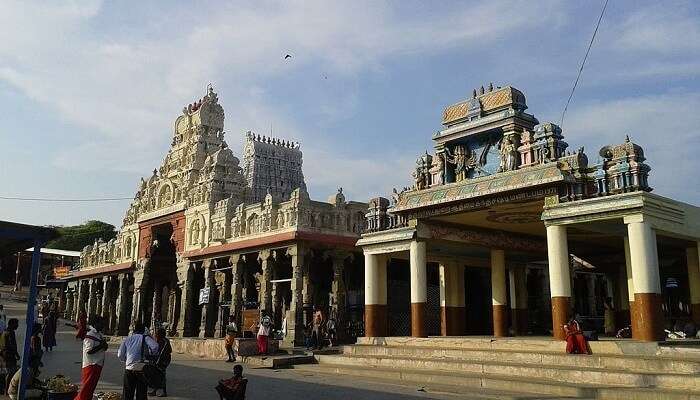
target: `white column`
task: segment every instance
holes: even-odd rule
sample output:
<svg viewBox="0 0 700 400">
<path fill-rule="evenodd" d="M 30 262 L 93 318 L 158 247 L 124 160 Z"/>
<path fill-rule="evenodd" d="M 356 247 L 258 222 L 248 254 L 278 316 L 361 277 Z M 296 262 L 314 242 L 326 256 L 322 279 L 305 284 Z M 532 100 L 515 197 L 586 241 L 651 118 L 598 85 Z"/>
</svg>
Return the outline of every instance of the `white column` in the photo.
<svg viewBox="0 0 700 400">
<path fill-rule="evenodd" d="M 510 303 L 510 307 L 513 311 L 518 308 L 518 303 L 517 290 L 516 281 L 517 283 L 516 271 L 513 267 L 508 270 L 509 279 Z"/>
<path fill-rule="evenodd" d="M 571 297 L 571 281 L 569 265 L 569 259 L 567 235 L 565 226 L 550 226 L 546 227 L 547 235 L 548 260 L 549 268 L 550 290 L 551 297 Z"/>
<path fill-rule="evenodd" d="M 387 292 L 386 279 L 387 275 L 386 264 L 386 256 L 382 255 L 364 253 L 365 261 L 365 305 L 387 305 Z"/>
<path fill-rule="evenodd" d="M 507 305 L 507 299 L 505 270 L 505 254 L 504 250 L 496 249 L 491 249 L 491 273 L 492 295 L 492 305 L 503 306 Z"/>
<path fill-rule="evenodd" d="M 631 266 L 634 286 L 634 293 L 661 293 L 656 235 L 649 222 L 632 222 L 628 224 L 628 231 L 630 255 Z"/>
<path fill-rule="evenodd" d="M 410 274 L 411 296 L 411 303 L 427 303 L 427 281 L 426 246 L 426 242 L 413 241 L 410 245 Z"/>
<path fill-rule="evenodd" d="M 629 240 L 628 236 L 624 236 L 624 244 L 625 260 L 627 281 L 628 295 L 629 302 L 634 302 L 634 296 L 635 290 L 634 286 L 632 266 L 631 261 Z"/>
<path fill-rule="evenodd" d="M 553 225 L 546 228 L 547 236 L 548 260 L 549 269 L 550 291 L 552 311 L 552 321 L 553 337 L 562 340 L 566 337 L 562 326 L 568 322 L 571 292 L 571 278 L 567 237 L 567 230 L 565 226 L 559 226 Z"/>
</svg>

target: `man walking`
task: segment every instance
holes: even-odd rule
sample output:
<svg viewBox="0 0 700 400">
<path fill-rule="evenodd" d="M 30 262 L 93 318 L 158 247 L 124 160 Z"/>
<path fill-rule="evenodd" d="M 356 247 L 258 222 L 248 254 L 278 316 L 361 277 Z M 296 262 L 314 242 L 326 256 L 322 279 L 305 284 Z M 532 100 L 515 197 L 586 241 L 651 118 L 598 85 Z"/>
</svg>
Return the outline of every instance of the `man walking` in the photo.
<svg viewBox="0 0 700 400">
<path fill-rule="evenodd" d="M 117 353 L 118 358 L 125 363 L 125 368 L 123 386 L 123 400 L 143 400 L 147 399 L 147 384 L 143 372 L 143 368 L 150 354 L 157 354 L 158 348 L 157 342 L 152 338 L 144 334 L 145 328 L 143 322 L 137 322 L 134 329 L 134 333 L 128 337 L 124 339 Z"/>
<path fill-rule="evenodd" d="M 108 347 L 107 343 L 102 334 L 103 326 L 103 319 L 99 316 L 94 316 L 88 325 L 89 329 L 83 340 L 82 372 L 81 381 L 81 388 L 74 400 L 91 400 L 100 378 L 102 369 L 104 365 L 106 351 Z"/>
</svg>

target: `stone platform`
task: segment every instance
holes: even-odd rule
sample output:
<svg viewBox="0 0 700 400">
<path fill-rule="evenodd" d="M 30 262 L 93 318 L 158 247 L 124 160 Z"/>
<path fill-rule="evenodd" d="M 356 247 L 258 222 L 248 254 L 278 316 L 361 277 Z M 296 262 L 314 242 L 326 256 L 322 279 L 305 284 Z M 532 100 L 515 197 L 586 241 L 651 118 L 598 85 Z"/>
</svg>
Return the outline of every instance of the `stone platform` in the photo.
<svg viewBox="0 0 700 400">
<path fill-rule="evenodd" d="M 565 343 L 548 338 L 536 338 L 444 337 L 426 338 L 388 337 L 384 338 L 359 338 L 358 344 L 344 347 L 341 355 L 315 355 L 318 365 L 303 365 L 294 367 L 322 372 L 369 377 L 380 377 L 413 384 L 445 386 L 460 388 L 476 388 L 537 395 L 605 399 L 700 399 L 700 348 L 669 346 L 625 340 L 619 341 L 609 340 L 590 342 L 593 355 L 569 355 L 565 353 Z"/>
</svg>

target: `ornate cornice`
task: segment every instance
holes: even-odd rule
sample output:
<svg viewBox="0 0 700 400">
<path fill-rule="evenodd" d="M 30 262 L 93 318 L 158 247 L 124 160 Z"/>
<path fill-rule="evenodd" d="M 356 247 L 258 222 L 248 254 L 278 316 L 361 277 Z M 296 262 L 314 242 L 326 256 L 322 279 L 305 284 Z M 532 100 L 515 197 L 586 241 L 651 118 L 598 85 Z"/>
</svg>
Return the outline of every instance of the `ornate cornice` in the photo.
<svg viewBox="0 0 700 400">
<path fill-rule="evenodd" d="M 560 182 L 566 182 L 574 179 L 559 169 L 558 164 L 555 162 L 520 170 L 500 173 L 484 177 L 465 180 L 423 190 L 416 190 L 403 193 L 393 211 L 395 214 L 426 207 L 476 198 L 527 188 L 532 188 Z"/>
</svg>

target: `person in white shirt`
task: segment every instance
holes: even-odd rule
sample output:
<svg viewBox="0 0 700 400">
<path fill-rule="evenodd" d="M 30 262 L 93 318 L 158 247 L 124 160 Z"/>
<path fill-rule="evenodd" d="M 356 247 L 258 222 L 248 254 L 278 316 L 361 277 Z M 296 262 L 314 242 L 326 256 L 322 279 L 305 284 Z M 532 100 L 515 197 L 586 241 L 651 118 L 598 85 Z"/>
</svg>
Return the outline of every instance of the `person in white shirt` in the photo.
<svg viewBox="0 0 700 400">
<path fill-rule="evenodd" d="M 149 356 L 153 354 L 157 354 L 158 348 L 157 342 L 151 337 L 144 334 L 145 328 L 143 322 L 136 322 L 133 334 L 123 340 L 117 354 L 120 360 L 125 363 L 125 367 L 122 400 L 143 400 L 147 399 L 147 386 L 143 372 L 143 367 Z"/>
<path fill-rule="evenodd" d="M 99 316 L 94 316 L 89 324 L 89 329 L 83 341 L 82 371 L 81 388 L 74 400 L 91 400 L 100 378 L 102 369 L 105 361 L 105 354 L 108 347 L 107 343 L 102 333 L 103 325 L 103 319 Z"/>
</svg>

